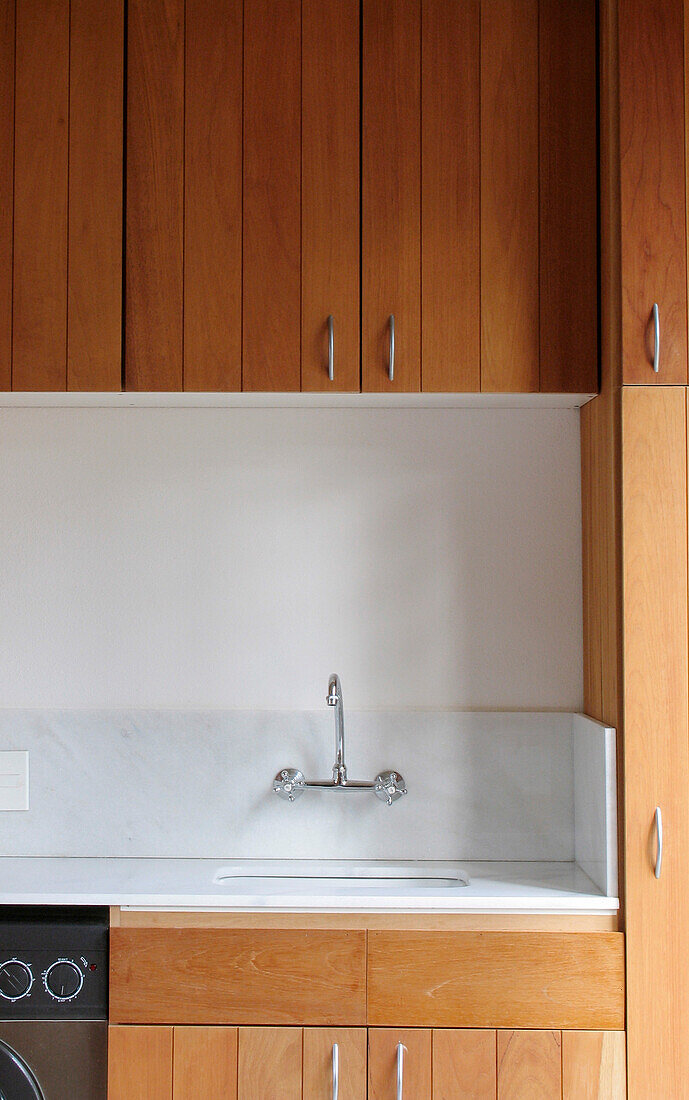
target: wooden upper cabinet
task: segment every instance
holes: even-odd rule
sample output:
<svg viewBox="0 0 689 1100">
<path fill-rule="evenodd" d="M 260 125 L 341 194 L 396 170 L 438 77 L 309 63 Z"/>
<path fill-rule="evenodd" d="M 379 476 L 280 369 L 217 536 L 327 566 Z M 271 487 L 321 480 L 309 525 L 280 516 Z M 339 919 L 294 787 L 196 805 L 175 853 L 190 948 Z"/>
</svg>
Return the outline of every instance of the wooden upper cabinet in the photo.
<svg viewBox="0 0 689 1100">
<path fill-rule="evenodd" d="M 594 392 L 598 385 L 596 0 L 575 0 L 566 6 L 555 0 L 471 0 L 458 6 L 453 0 L 405 0 L 396 4 L 363 0 L 362 203 L 362 381 L 364 390 L 531 392 Z M 392 317 L 395 328 L 394 378 L 389 380 Z"/>
<path fill-rule="evenodd" d="M 687 254 L 685 192 L 684 19 L 683 0 L 619 0 L 619 57 L 622 297 L 622 370 L 624 383 L 687 385 Z M 660 350 L 657 374 L 653 369 L 654 343 L 653 304 L 659 306 Z"/>
<path fill-rule="evenodd" d="M 16 390 L 119 389 L 121 384 L 123 0 L 103 4 L 90 0 L 19 0 L 0 4 L 0 52 L 2 56 L 0 195 L 0 386 Z"/>
</svg>

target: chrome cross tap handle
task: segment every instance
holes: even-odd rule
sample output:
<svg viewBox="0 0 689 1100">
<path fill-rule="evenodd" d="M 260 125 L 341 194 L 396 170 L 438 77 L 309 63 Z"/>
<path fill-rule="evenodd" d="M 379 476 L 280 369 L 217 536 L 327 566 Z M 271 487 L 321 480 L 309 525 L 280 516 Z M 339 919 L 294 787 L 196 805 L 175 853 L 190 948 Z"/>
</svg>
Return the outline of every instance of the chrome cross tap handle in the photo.
<svg viewBox="0 0 689 1100">
<path fill-rule="evenodd" d="M 394 771 L 387 771 L 378 774 L 374 782 L 374 794 L 380 799 L 390 805 L 407 793 L 403 777 L 398 773 Z"/>
</svg>

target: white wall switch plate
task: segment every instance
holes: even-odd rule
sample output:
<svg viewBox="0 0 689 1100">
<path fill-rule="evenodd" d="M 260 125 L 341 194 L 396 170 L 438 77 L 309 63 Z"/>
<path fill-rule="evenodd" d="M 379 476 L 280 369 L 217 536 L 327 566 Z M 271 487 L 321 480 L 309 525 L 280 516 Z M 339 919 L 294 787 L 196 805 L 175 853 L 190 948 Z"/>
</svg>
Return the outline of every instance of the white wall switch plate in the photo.
<svg viewBox="0 0 689 1100">
<path fill-rule="evenodd" d="M 0 811 L 11 810 L 29 810 L 29 751 L 0 751 Z"/>
</svg>

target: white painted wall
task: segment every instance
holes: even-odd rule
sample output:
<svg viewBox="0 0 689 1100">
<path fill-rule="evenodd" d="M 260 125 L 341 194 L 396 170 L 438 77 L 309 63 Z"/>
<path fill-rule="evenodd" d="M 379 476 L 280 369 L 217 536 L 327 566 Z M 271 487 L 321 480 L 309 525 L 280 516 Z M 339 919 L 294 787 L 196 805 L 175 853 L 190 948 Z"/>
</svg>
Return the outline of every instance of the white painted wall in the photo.
<svg viewBox="0 0 689 1100">
<path fill-rule="evenodd" d="M 341 673 L 347 705 L 362 707 L 582 707 L 579 414 L 573 409 L 69 409 L 8 408 L 0 410 L 0 707 L 202 707 L 312 709 L 321 706 L 329 671 Z"/>
</svg>

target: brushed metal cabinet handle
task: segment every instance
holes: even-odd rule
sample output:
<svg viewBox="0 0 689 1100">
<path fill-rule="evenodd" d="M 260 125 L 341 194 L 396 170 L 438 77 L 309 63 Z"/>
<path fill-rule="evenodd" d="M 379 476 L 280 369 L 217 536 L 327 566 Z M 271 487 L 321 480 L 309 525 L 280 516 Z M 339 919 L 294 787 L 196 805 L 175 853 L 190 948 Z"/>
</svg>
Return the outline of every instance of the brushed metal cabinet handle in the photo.
<svg viewBox="0 0 689 1100">
<path fill-rule="evenodd" d="M 390 383 L 394 381 L 395 349 L 395 317 L 393 313 L 389 317 L 389 354 L 388 375 Z"/>
<path fill-rule="evenodd" d="M 657 842 L 655 866 L 654 871 L 656 879 L 660 878 L 662 868 L 663 850 L 663 830 L 662 815 L 660 807 L 656 807 L 655 816 L 656 844 Z"/>
<path fill-rule="evenodd" d="M 660 361 L 660 332 L 659 309 L 658 303 L 654 303 L 652 312 L 654 329 L 654 344 L 653 369 L 655 373 L 659 373 Z"/>
<path fill-rule="evenodd" d="M 328 376 L 331 383 L 334 379 L 334 320 L 333 315 L 329 315 L 327 319 L 328 331 Z"/>
<path fill-rule="evenodd" d="M 397 1046 L 397 1100 L 403 1100 L 404 1078 L 404 1055 L 406 1051 L 406 1047 L 400 1042 Z"/>
</svg>

